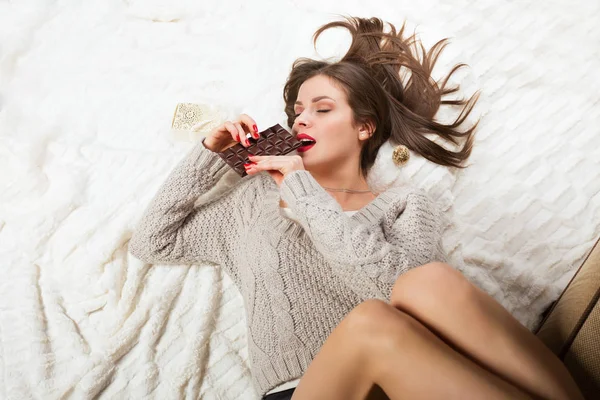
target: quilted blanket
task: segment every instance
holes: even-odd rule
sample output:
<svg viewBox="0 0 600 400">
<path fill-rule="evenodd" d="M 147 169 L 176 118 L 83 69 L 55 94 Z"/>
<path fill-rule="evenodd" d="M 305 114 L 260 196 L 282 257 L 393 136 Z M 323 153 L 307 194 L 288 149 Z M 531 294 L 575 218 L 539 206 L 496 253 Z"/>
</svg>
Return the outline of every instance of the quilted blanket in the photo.
<svg viewBox="0 0 600 400">
<path fill-rule="evenodd" d="M 212 105 L 215 119 L 247 112 L 257 120 L 259 128 L 285 122 L 281 89 L 293 60 L 302 56 L 327 58 L 341 56 L 349 42 L 345 31 L 326 31 L 314 50 L 310 37 L 319 26 L 343 15 L 377 17 L 417 31 L 427 48 L 446 36 L 452 40 L 433 71 L 440 76 L 458 61 L 471 66 L 454 75 L 468 96 L 478 89 L 482 95 L 473 117 L 482 116 L 469 168 L 457 171 L 436 166 L 415 156 L 400 170 L 391 163 L 392 146 L 383 146 L 368 181 L 375 186 L 410 182 L 429 191 L 449 217 L 444 242 L 454 265 L 499 301 L 528 328 L 534 329 L 543 311 L 565 287 L 600 232 L 600 25 L 600 3 L 586 0 L 500 2 L 421 0 L 323 2 L 315 0 L 242 1 L 140 0 L 25 0 L 0 4 L 0 399 L 180 398 L 258 399 L 251 384 L 246 345 L 245 318 L 240 294 L 220 268 L 214 265 L 175 266 L 147 265 L 127 253 L 128 241 L 145 207 L 169 172 L 191 147 L 198 136 L 179 137 L 169 128 L 176 103 L 185 102 Z M 236 183 L 236 176 L 228 174 L 216 190 Z M 441 111 L 440 118 L 452 117 L 450 111 Z"/>
</svg>

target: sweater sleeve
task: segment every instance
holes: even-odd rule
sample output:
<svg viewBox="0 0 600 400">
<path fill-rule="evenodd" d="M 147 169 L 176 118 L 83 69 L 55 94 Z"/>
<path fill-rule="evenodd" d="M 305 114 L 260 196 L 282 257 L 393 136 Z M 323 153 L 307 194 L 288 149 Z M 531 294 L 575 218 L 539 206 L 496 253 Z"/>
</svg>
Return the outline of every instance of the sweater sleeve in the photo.
<svg viewBox="0 0 600 400">
<path fill-rule="evenodd" d="M 397 190 L 398 196 L 393 198 L 387 206 L 382 224 L 364 224 L 345 214 L 338 202 L 323 189 L 308 171 L 300 170 L 287 175 L 280 188 L 282 197 L 292 210 L 317 249 L 333 267 L 335 273 L 354 291 L 363 298 L 377 298 L 388 300 L 393 286 L 398 276 L 414 267 L 434 261 L 445 261 L 441 245 L 442 225 L 439 210 L 424 192 L 415 188 L 405 188 Z"/>
<path fill-rule="evenodd" d="M 215 200 L 195 206 L 196 200 L 215 186 L 218 181 L 227 171 L 229 167 L 218 155 L 205 147 L 202 142 L 198 142 L 171 172 L 154 197 L 145 211 L 133 234 L 129 244 L 129 253 L 148 263 L 176 264 L 191 263 L 203 260 L 222 265 L 235 243 L 239 230 L 235 210 L 240 204 L 243 191 L 231 189 Z"/>
</svg>

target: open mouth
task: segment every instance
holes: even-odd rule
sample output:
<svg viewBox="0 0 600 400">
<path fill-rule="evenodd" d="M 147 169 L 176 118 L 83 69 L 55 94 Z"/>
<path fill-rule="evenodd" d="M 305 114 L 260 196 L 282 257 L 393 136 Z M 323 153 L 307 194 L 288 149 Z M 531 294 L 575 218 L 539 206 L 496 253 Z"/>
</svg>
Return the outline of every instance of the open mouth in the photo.
<svg viewBox="0 0 600 400">
<path fill-rule="evenodd" d="M 298 153 L 302 153 L 307 151 L 313 147 L 316 143 L 316 141 L 309 139 L 304 138 L 299 140 L 304 144 L 296 150 Z"/>
<path fill-rule="evenodd" d="M 308 139 L 302 138 L 304 139 L 300 139 L 301 143 L 302 143 L 302 147 L 305 147 L 310 145 L 314 145 L 316 142 L 316 141 L 309 139 Z"/>
</svg>

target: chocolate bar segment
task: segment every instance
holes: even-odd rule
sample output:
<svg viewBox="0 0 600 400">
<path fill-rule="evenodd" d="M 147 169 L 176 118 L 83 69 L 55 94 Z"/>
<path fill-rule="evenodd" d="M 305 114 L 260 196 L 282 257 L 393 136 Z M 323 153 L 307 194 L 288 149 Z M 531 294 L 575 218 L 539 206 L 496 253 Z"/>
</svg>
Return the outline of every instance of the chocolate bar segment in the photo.
<svg viewBox="0 0 600 400">
<path fill-rule="evenodd" d="M 259 139 L 250 138 L 251 145 L 247 148 L 239 143 L 217 154 L 233 169 L 242 177 L 247 175 L 243 164 L 251 162 L 248 158 L 250 153 L 257 156 L 274 155 L 285 155 L 302 146 L 302 142 L 289 132 L 278 124 L 277 124 L 259 133 Z"/>
</svg>

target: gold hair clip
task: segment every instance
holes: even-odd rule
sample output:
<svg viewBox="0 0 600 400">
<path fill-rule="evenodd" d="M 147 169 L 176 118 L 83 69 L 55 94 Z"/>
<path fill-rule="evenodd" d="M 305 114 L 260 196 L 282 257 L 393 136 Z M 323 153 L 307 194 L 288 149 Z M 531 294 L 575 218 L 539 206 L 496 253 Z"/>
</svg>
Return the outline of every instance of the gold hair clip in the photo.
<svg viewBox="0 0 600 400">
<path fill-rule="evenodd" d="M 395 147 L 395 148 L 392 155 L 393 162 L 394 162 L 396 166 L 401 166 L 405 165 L 408 161 L 410 157 L 410 153 L 408 149 L 405 145 L 399 145 Z"/>
</svg>

